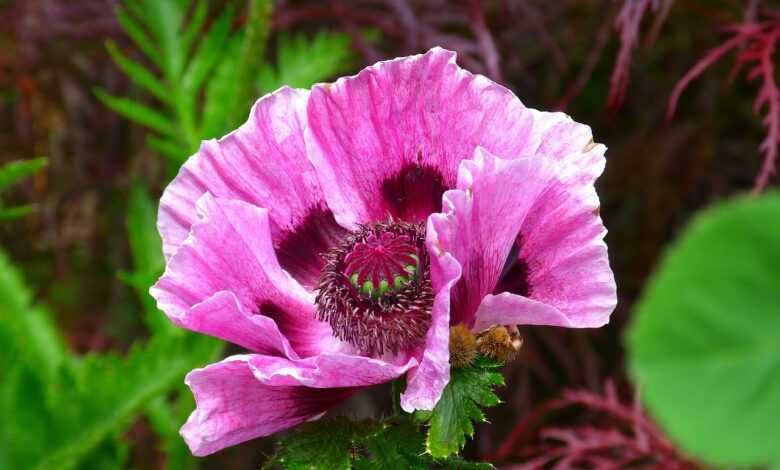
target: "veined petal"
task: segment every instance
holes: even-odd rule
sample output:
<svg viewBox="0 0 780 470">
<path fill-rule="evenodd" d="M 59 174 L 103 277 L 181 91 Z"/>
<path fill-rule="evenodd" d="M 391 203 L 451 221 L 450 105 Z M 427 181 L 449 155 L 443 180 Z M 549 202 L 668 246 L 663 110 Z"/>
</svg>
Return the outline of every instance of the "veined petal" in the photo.
<svg viewBox="0 0 780 470">
<path fill-rule="evenodd" d="M 512 92 L 482 76 L 472 74 L 455 65 L 455 53 L 437 47 L 424 54 L 382 62 L 365 69 L 355 76 L 340 79 L 334 83 L 315 86 L 312 90 L 308 108 L 309 133 L 305 136 L 309 157 L 317 171 L 328 204 L 342 225 L 350 227 L 361 222 L 384 220 L 390 215 L 412 222 L 424 222 L 429 214 L 440 210 L 442 192 L 454 186 L 459 161 L 472 156 L 475 148 L 480 145 L 500 155 L 531 154 L 539 146 L 541 135 L 534 132 L 533 115 Z"/>
<path fill-rule="evenodd" d="M 274 245 L 279 251 L 279 260 L 282 266 L 307 286 L 314 284 L 322 264 L 318 254 L 328 248 L 344 231 L 336 222 L 326 205 L 314 171 L 307 159 L 303 135 L 306 128 L 305 106 L 309 96 L 309 91 L 284 87 L 259 99 L 252 109 L 248 121 L 233 132 L 218 140 L 205 141 L 198 152 L 186 162 L 175 179 L 166 189 L 161 199 L 158 227 L 163 239 L 163 248 L 166 258 L 170 258 L 186 238 L 192 225 L 197 221 L 195 204 L 204 193 L 208 192 L 219 198 L 245 201 L 260 207 L 268 208 Z"/>
<path fill-rule="evenodd" d="M 256 377 L 250 362 L 254 356 L 233 356 L 221 362 L 189 373 L 185 381 L 192 390 L 197 407 L 182 428 L 181 433 L 194 455 L 203 456 L 216 452 L 222 449 L 251 439 L 268 435 L 318 417 L 330 408 L 344 400 L 359 389 L 355 388 L 342 388 L 316 389 L 298 385 L 284 386 L 267 385 Z"/>
<path fill-rule="evenodd" d="M 602 326 L 606 324 L 617 303 L 616 283 L 609 262 L 607 247 L 603 239 L 607 232 L 599 214 L 599 199 L 593 184 L 582 184 L 581 173 L 567 165 L 559 178 L 555 180 L 529 211 L 520 230 L 517 259 L 527 263 L 527 297 L 554 307 L 563 313 L 569 322 L 568 326 L 580 328 Z"/>
<path fill-rule="evenodd" d="M 541 136 L 538 147 L 531 153 L 518 154 L 524 156 L 532 154 L 550 158 L 575 170 L 574 180 L 586 184 L 592 184 L 603 172 L 606 162 L 605 156 L 606 146 L 594 142 L 591 127 L 574 121 L 570 116 L 560 112 L 548 112 L 533 110 L 534 116 L 534 132 Z M 502 154 L 494 153 L 505 158 Z"/>
<path fill-rule="evenodd" d="M 444 196 L 445 213 L 431 215 L 431 233 L 435 244 L 453 255 L 462 265 L 463 276 L 453 289 L 453 302 L 452 323 L 472 324 L 475 313 L 482 299 L 496 287 L 508 256 L 528 212 L 541 194 L 545 191 L 555 174 L 556 163 L 549 159 L 533 157 L 510 160 L 499 159 L 480 147 L 475 153 L 473 160 L 466 160 L 461 163 L 458 180 L 458 189 L 448 191 Z"/>
<path fill-rule="evenodd" d="M 432 234 L 435 244 L 453 255 L 463 265 L 463 276 L 453 290 L 453 323 L 464 322 L 478 329 L 493 324 L 546 324 L 577 327 L 598 326 L 605 324 L 616 302 L 614 282 L 603 241 L 605 230 L 598 215 L 598 199 L 592 185 L 585 182 L 580 168 L 566 162 L 560 163 L 553 159 L 533 157 L 505 161 L 480 148 L 472 160 L 462 162 L 456 190 L 449 191 L 444 195 L 445 213 L 431 215 Z"/>
<path fill-rule="evenodd" d="M 315 320 L 313 308 L 314 295 L 306 290 L 279 266 L 272 244 L 268 211 L 242 201 L 218 199 L 207 193 L 198 202 L 199 221 L 192 226 L 190 235 L 180 246 L 175 255 L 169 260 L 165 273 L 149 292 L 157 299 L 159 308 L 180 326 L 227 340 L 257 352 L 287 356 L 289 352 L 284 346 L 287 340 L 298 355 L 308 356 L 335 345 L 328 324 Z"/>
</svg>

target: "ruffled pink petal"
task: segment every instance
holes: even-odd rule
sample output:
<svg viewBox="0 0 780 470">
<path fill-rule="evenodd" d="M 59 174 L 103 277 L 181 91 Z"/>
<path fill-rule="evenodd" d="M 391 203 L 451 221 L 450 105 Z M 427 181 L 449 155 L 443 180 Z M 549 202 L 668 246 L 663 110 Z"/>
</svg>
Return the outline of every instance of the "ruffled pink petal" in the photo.
<svg viewBox="0 0 780 470">
<path fill-rule="evenodd" d="M 248 121 L 236 130 L 219 140 L 205 141 L 198 152 L 187 161 L 161 198 L 158 227 L 163 239 L 163 249 L 167 258 L 171 257 L 186 238 L 192 225 L 197 221 L 195 204 L 204 193 L 208 192 L 219 198 L 241 200 L 268 209 L 271 222 L 271 233 L 282 266 L 307 286 L 313 285 L 322 265 L 318 254 L 332 245 L 344 232 L 335 222 L 331 212 L 324 203 L 323 195 L 312 167 L 306 157 L 303 134 L 306 127 L 305 109 L 309 91 L 284 88 L 263 97 L 253 107 Z"/>
<path fill-rule="evenodd" d="M 540 325 L 569 327 L 574 326 L 569 318 L 554 306 L 525 297 L 507 292 L 494 295 L 490 294 L 484 297 L 477 310 L 473 327 L 474 331 L 481 331 L 493 325 Z"/>
<path fill-rule="evenodd" d="M 315 86 L 312 90 L 308 108 L 309 132 L 306 140 L 309 156 L 318 173 L 328 203 L 342 226 L 352 226 L 360 222 L 384 220 L 389 214 L 409 221 L 424 221 L 427 215 L 440 209 L 442 192 L 454 185 L 459 161 L 472 156 L 475 148 L 480 145 L 499 155 L 522 155 L 539 147 L 541 135 L 534 132 L 532 114 L 512 92 L 482 76 L 469 73 L 456 65 L 454 52 L 435 48 L 423 54 L 378 63 L 365 69 L 355 76 L 340 79 L 334 83 Z"/>
<path fill-rule="evenodd" d="M 550 159 L 532 157 L 513 160 L 501 160 L 480 147 L 475 153 L 474 159 L 462 161 L 459 173 L 457 190 L 449 190 L 444 197 L 445 212 L 431 215 L 431 236 L 435 245 L 452 254 L 462 264 L 463 276 L 453 290 L 452 324 L 463 323 L 470 325 L 481 300 L 495 289 L 503 268 L 528 212 L 553 179 L 558 165 Z"/>
<path fill-rule="evenodd" d="M 525 260 L 527 267 L 528 298 L 553 306 L 565 315 L 571 327 L 600 327 L 607 323 L 617 303 L 616 283 L 609 263 L 607 247 L 604 241 L 606 231 L 599 214 L 599 199 L 593 184 L 580 184 L 581 174 L 566 166 L 561 176 L 536 202 L 523 223 L 519 245 L 518 260 Z"/>
<path fill-rule="evenodd" d="M 592 183 L 602 174 L 606 162 L 605 158 L 606 146 L 594 142 L 591 127 L 577 122 L 563 112 L 547 112 L 532 110 L 534 114 L 534 133 L 540 136 L 539 145 L 533 152 L 520 154 L 518 156 L 540 155 L 546 158 L 551 158 L 575 170 L 574 180 L 585 184 Z M 503 154 L 493 153 L 507 159 Z"/>
<path fill-rule="evenodd" d="M 431 260 L 431 280 L 436 293 L 432 310 L 432 324 L 426 336 L 419 366 L 411 370 L 407 375 L 407 385 L 400 402 L 402 409 L 410 413 L 416 410 L 433 410 L 450 378 L 449 349 L 449 338 L 451 299 L 451 290 L 461 275 L 461 267 L 454 257 L 435 246 L 435 235 L 430 236 L 434 228 L 429 219 L 426 244 Z"/>
<path fill-rule="evenodd" d="M 278 263 L 272 244 L 268 211 L 242 201 L 218 199 L 206 192 L 196 206 L 201 219 L 192 226 L 191 233 L 168 262 L 165 273 L 149 292 L 157 299 L 158 305 L 175 323 L 183 327 L 230 341 L 256 352 L 295 357 L 287 345 L 288 340 L 295 352 L 302 356 L 315 354 L 334 345 L 329 325 L 315 320 L 313 309 L 314 296 L 293 279 Z"/>
<path fill-rule="evenodd" d="M 266 384 L 257 378 L 249 361 L 255 356 L 235 356 L 205 368 L 194 370 L 187 375 L 186 382 L 193 392 L 197 407 L 180 431 L 194 455 L 204 456 L 236 444 L 259 437 L 266 436 L 315 418 L 350 396 L 358 388 L 312 388 L 298 385 L 276 386 Z"/>
<path fill-rule="evenodd" d="M 365 69 L 355 76 L 340 79 L 334 83 L 315 86 L 312 90 L 308 108 L 309 131 L 306 141 L 309 157 L 316 169 L 328 204 L 342 225 L 351 227 L 360 222 L 383 220 L 389 215 L 412 221 L 424 221 L 428 214 L 440 211 L 442 192 L 455 186 L 459 162 L 472 156 L 476 147 L 481 146 L 494 154 L 509 158 L 538 155 L 576 165 L 583 180 L 593 181 L 603 171 L 605 146 L 594 144 L 590 127 L 575 122 L 566 114 L 542 112 L 526 108 L 512 92 L 481 75 L 475 75 L 455 65 L 455 52 L 434 48 L 426 53 L 378 63 Z"/>
<path fill-rule="evenodd" d="M 297 360 L 271 356 L 253 355 L 250 360 L 250 364 L 257 379 L 270 386 L 287 386 L 300 385 L 320 389 L 347 387 L 364 387 L 390 381 L 402 375 L 411 368 L 419 364 L 414 356 L 396 358 L 392 362 L 364 356 L 333 352 Z"/>
<path fill-rule="evenodd" d="M 433 243 L 454 256 L 463 265 L 463 277 L 453 289 L 453 323 L 464 322 L 477 328 L 494 323 L 545 324 L 582 327 L 603 325 L 607 320 L 616 302 L 614 282 L 603 241 L 605 230 L 598 215 L 598 199 L 592 185 L 584 182 L 580 168 L 567 162 L 560 163 L 550 158 L 534 157 L 504 161 L 479 148 L 473 160 L 462 162 L 456 190 L 448 191 L 444 197 L 445 213 L 431 215 Z"/>
</svg>

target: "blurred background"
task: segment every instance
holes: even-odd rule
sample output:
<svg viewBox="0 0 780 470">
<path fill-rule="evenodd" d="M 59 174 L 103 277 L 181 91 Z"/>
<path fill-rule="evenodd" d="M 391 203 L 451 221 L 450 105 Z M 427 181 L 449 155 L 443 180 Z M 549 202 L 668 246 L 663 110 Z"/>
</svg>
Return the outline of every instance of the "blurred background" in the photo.
<svg viewBox="0 0 780 470">
<path fill-rule="evenodd" d="M 596 141 L 608 145 L 606 173 L 597 181 L 612 266 L 618 283 L 619 305 L 607 328 L 583 331 L 539 327 L 522 330 L 525 342 L 520 358 L 506 367 L 507 386 L 499 391 L 505 403 L 489 411 L 490 425 L 480 425 L 464 453 L 474 460 L 488 459 L 505 468 L 624 468 L 616 462 L 638 462 L 638 468 L 704 468 L 706 464 L 680 450 L 641 410 L 629 371 L 623 334 L 668 243 L 678 238 L 695 212 L 741 193 L 765 191 L 778 183 L 771 171 L 780 132 L 780 107 L 774 65 L 780 18 L 771 1 L 703 0 L 328 0 L 324 1 L 116 0 L 1 0 L 0 5 L 0 168 L 0 309 L 0 421 L 0 468 L 258 468 L 274 450 L 272 438 L 245 443 L 202 460 L 191 458 L 176 432 L 194 405 L 181 379 L 188 370 L 233 352 L 219 343 L 173 329 L 145 292 L 164 267 L 154 226 L 157 201 L 163 188 L 202 139 L 221 136 L 246 118 L 251 101 L 283 84 L 302 87 L 355 72 L 378 60 L 421 52 L 435 45 L 457 51 L 459 65 L 510 87 L 528 107 L 564 111 L 592 127 Z M 347 413 L 366 414 L 388 409 L 383 390 L 359 396 L 345 408 Z M 669 99 L 680 95 L 674 110 Z"/>
</svg>

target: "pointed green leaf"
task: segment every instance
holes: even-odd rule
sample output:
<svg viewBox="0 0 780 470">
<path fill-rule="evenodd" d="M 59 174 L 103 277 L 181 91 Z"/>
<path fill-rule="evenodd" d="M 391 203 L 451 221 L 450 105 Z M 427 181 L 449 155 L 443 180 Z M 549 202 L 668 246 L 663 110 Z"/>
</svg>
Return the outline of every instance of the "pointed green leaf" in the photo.
<svg viewBox="0 0 780 470">
<path fill-rule="evenodd" d="M 223 58 L 207 84 L 201 123 L 201 137 L 205 139 L 210 138 L 221 137 L 230 130 L 230 110 L 227 104 L 234 102 L 237 91 L 235 84 L 235 76 L 238 64 L 238 56 L 243 35 L 235 34 L 226 45 Z M 248 108 L 244 117 L 250 113 Z"/>
<path fill-rule="evenodd" d="M 225 45 L 228 40 L 230 33 L 230 28 L 233 17 L 233 9 L 228 7 L 223 12 L 200 41 L 183 77 L 182 84 L 185 91 L 193 97 L 197 96 L 201 86 L 221 57 L 225 52 Z"/>
<path fill-rule="evenodd" d="M 190 55 L 192 46 L 199 35 L 207 17 L 208 11 L 208 1 L 204 0 L 197 0 L 194 7 L 188 24 L 182 28 L 180 43 L 181 45 L 181 49 L 186 56 Z"/>
<path fill-rule="evenodd" d="M 162 63 L 162 69 L 167 80 L 172 82 L 177 80 L 181 77 L 182 69 L 187 53 L 180 48 L 179 33 L 185 18 L 189 2 L 170 0 L 126 0 L 124 5 L 140 22 L 151 34 L 150 36 L 159 49 Z"/>
<path fill-rule="evenodd" d="M 170 160 L 175 163 L 177 167 L 186 161 L 190 154 L 189 150 L 181 146 L 179 142 L 173 140 L 157 137 L 152 135 L 148 135 L 146 141 L 148 146 Z"/>
<path fill-rule="evenodd" d="M 236 91 L 233 97 L 234 101 L 230 105 L 229 115 L 231 127 L 240 123 L 246 115 L 246 109 L 250 107 L 257 97 L 257 91 L 255 79 L 260 69 L 265 52 L 265 47 L 270 29 L 273 4 L 272 0 L 249 0 L 249 18 L 243 30 L 243 38 L 236 70 Z"/>
<path fill-rule="evenodd" d="M 106 43 L 106 48 L 115 63 L 138 85 L 151 93 L 157 98 L 166 103 L 170 98 L 169 94 L 163 84 L 150 72 L 142 65 L 128 58 L 121 52 L 113 41 L 109 40 Z"/>
<path fill-rule="evenodd" d="M 117 8 L 116 12 L 117 20 L 125 32 L 153 63 L 162 70 L 165 65 L 162 58 L 161 52 L 155 43 L 133 17 L 132 17 L 123 9 Z"/>
<path fill-rule="evenodd" d="M 496 406 L 500 401 L 492 388 L 504 384 L 503 376 L 496 370 L 502 365 L 480 356 L 471 367 L 451 369 L 451 378 L 434 410 L 429 414 L 422 414 L 423 419 L 429 419 L 429 425 L 426 448 L 433 457 L 446 457 L 460 451 L 464 445 L 467 437 L 472 437 L 474 432 L 472 421 L 484 421 L 485 417 L 480 407 Z"/>
<path fill-rule="evenodd" d="M 164 135 L 172 136 L 176 134 L 175 128 L 167 117 L 143 104 L 137 102 L 127 98 L 123 98 L 110 95 L 97 88 L 94 92 L 98 99 L 111 109 L 128 119 L 143 125 Z"/>
<path fill-rule="evenodd" d="M 12 161 L 0 167 L 0 190 L 4 190 L 11 185 L 35 173 L 47 165 L 47 158 L 34 158 L 36 159 Z"/>
</svg>

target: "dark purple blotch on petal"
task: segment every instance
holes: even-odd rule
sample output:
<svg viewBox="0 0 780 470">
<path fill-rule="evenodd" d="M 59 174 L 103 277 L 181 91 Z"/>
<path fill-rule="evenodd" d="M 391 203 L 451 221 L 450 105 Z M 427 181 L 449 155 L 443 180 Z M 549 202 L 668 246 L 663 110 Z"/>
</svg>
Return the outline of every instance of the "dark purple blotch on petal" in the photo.
<svg viewBox="0 0 780 470">
<path fill-rule="evenodd" d="M 506 260 L 493 294 L 499 294 L 503 292 L 510 292 L 510 293 L 527 297 L 530 295 L 530 287 L 528 277 L 528 265 L 519 255 L 520 248 L 522 241 L 522 235 L 518 235 Z"/>
<path fill-rule="evenodd" d="M 349 232 L 342 228 L 336 221 L 331 210 L 320 207 L 313 207 L 306 216 L 301 224 L 278 243 L 276 250 L 280 265 L 305 287 L 312 288 L 317 284 L 324 262 L 322 254 L 341 241 Z"/>
<path fill-rule="evenodd" d="M 482 279 L 485 274 L 484 267 L 478 264 L 469 264 L 463 267 L 464 271 L 463 275 L 452 289 L 451 323 L 456 324 L 460 323 L 471 324 L 482 300 L 482 295 L 479 291 L 474 289 L 473 284 L 482 285 Z M 522 236 L 518 235 L 507 257 L 495 286 L 492 291 L 494 295 L 506 292 L 527 297 L 531 294 L 531 290 L 528 278 L 528 265 L 519 255 L 522 240 Z M 466 280 L 471 280 L 471 286 Z"/>
<path fill-rule="evenodd" d="M 440 171 L 430 166 L 417 163 L 405 165 L 398 173 L 384 181 L 381 188 L 383 197 L 392 216 L 410 222 L 423 222 L 429 214 L 441 211 L 442 203 L 442 196 L 446 189 L 443 177 Z"/>
<path fill-rule="evenodd" d="M 274 303 L 270 301 L 265 301 L 258 307 L 258 313 L 265 316 L 270 318 L 274 321 L 281 331 L 285 331 L 285 326 L 289 326 L 287 320 L 287 313 L 280 307 Z"/>
</svg>

